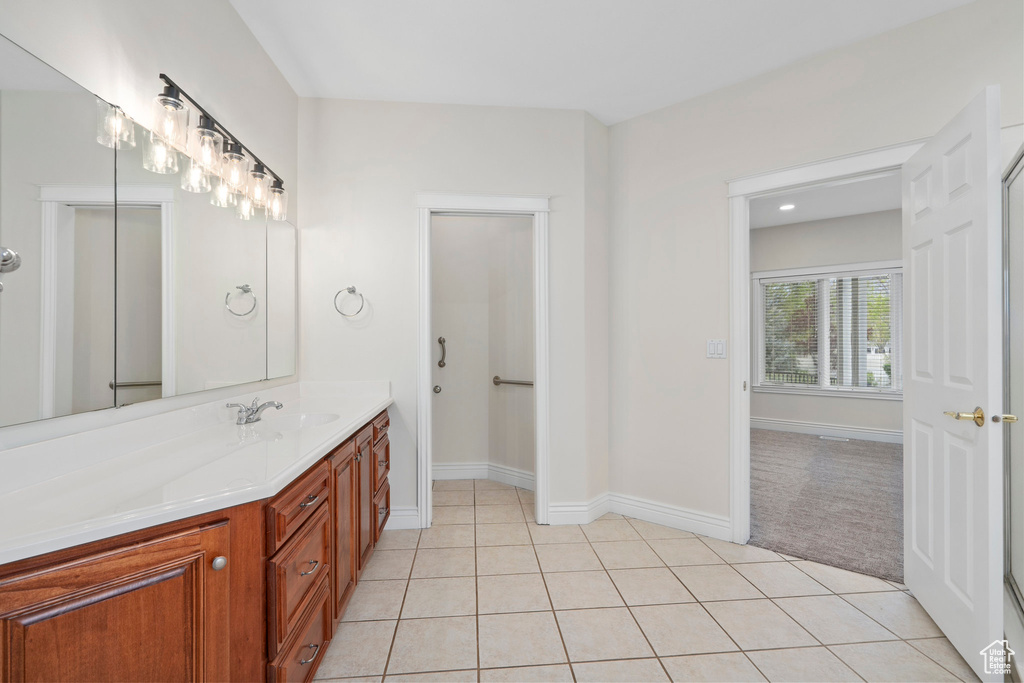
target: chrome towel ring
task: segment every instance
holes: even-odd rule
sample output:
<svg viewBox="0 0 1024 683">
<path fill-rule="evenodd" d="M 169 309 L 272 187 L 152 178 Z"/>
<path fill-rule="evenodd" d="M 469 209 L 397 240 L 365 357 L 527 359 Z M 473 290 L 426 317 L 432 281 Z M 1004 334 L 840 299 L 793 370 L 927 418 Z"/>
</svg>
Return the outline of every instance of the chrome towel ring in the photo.
<svg viewBox="0 0 1024 683">
<path fill-rule="evenodd" d="M 244 284 L 236 287 L 240 291 L 242 295 L 249 294 L 252 298 L 252 305 L 249 310 L 239 313 L 232 309 L 230 305 L 231 292 L 228 292 L 225 297 L 225 307 L 228 311 L 228 312 L 237 317 L 244 317 L 250 314 L 256 309 L 257 303 L 257 298 L 248 284 Z"/>
<path fill-rule="evenodd" d="M 337 292 L 334 298 L 334 306 L 338 313 L 344 317 L 351 318 L 357 316 L 363 309 L 365 305 L 365 299 L 362 293 L 358 293 L 355 286 L 350 286 Z M 338 297 L 344 293 L 347 293 L 353 295 L 358 295 L 360 298 L 360 306 L 356 312 L 349 314 L 344 313 L 341 309 L 338 302 Z"/>
</svg>

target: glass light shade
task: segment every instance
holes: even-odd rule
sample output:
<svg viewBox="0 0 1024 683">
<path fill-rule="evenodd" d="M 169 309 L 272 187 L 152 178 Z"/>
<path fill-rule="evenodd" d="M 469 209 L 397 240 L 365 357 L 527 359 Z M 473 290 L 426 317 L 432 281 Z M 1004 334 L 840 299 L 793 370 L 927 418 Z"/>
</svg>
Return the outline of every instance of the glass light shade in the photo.
<svg viewBox="0 0 1024 683">
<path fill-rule="evenodd" d="M 190 158 L 186 166 L 181 175 L 181 188 L 187 191 L 197 193 L 204 193 L 211 190 L 211 183 L 210 178 L 206 170 L 194 159 Z"/>
<path fill-rule="evenodd" d="M 189 112 L 176 88 L 168 85 L 162 93 L 154 98 L 152 108 L 153 126 L 152 130 L 175 148 L 185 151 L 187 139 Z"/>
<path fill-rule="evenodd" d="M 217 172 L 221 164 L 223 139 L 222 135 L 213 128 L 211 119 L 200 115 L 198 126 L 191 131 L 189 137 L 188 154 L 208 171 Z"/>
<path fill-rule="evenodd" d="M 236 215 L 243 220 L 250 220 L 255 214 L 255 207 L 251 198 L 246 195 L 240 195 L 238 198 L 236 208 Z"/>
<path fill-rule="evenodd" d="M 267 207 L 267 212 L 271 219 L 279 221 L 284 221 L 287 217 L 287 208 L 288 196 L 280 181 L 275 181 L 269 192 Z"/>
<path fill-rule="evenodd" d="M 248 188 L 249 158 L 242 153 L 240 145 L 232 142 L 227 142 L 224 147 L 224 151 L 221 169 L 221 175 L 233 192 L 245 192 Z"/>
<path fill-rule="evenodd" d="M 248 190 L 247 194 L 252 200 L 254 206 L 262 208 L 266 206 L 271 176 L 266 172 L 266 168 L 261 164 L 257 163 L 249 175 Z"/>
<path fill-rule="evenodd" d="M 222 177 L 216 179 L 211 196 L 210 203 L 219 207 L 226 208 L 236 206 L 238 200 L 238 196 L 230 187 L 226 180 Z"/>
<path fill-rule="evenodd" d="M 168 141 L 153 131 L 150 131 L 144 134 L 143 159 L 143 167 L 149 171 L 160 174 L 173 174 L 179 172 L 178 154 Z"/>
<path fill-rule="evenodd" d="M 135 134 L 133 122 L 127 118 L 121 110 L 97 99 L 97 142 L 111 148 L 119 149 L 135 147 Z"/>
</svg>

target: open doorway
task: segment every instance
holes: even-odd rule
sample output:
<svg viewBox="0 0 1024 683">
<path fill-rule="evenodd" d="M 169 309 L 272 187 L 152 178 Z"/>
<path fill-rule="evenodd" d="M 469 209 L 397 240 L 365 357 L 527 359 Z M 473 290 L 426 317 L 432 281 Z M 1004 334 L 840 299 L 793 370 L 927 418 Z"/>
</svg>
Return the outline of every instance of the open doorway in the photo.
<svg viewBox="0 0 1024 683">
<path fill-rule="evenodd" d="M 546 525 L 548 512 L 549 409 L 548 292 L 548 198 L 436 194 L 419 194 L 420 282 L 419 369 L 417 435 L 417 482 L 420 527 L 430 527 L 434 512 L 434 479 L 493 481 L 491 492 L 508 487 L 509 504 L 527 509 L 522 516 Z M 465 488 L 460 491 L 468 507 L 477 501 L 468 499 Z M 459 495 L 444 495 L 440 498 L 457 499 Z"/>
<path fill-rule="evenodd" d="M 438 360 L 433 366 L 433 434 L 434 523 L 453 523 L 475 503 L 468 491 L 480 490 L 474 499 L 501 506 L 502 522 L 532 521 L 535 480 L 534 374 L 532 216 L 518 215 L 439 213 L 432 215 L 431 280 L 432 335 L 437 341 Z M 519 508 L 525 500 L 529 503 L 525 512 Z"/>
<path fill-rule="evenodd" d="M 902 318 L 903 282 L 900 172 L 890 171 L 757 197 L 750 202 L 751 338 L 750 545 L 897 582 L 903 581 Z"/>
</svg>

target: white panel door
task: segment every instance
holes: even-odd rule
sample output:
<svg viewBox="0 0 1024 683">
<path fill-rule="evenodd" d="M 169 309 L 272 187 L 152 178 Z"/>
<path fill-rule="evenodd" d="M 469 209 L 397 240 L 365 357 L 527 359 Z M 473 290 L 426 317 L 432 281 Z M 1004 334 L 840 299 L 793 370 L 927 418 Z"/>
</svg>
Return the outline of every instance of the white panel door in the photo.
<svg viewBox="0 0 1024 683">
<path fill-rule="evenodd" d="M 1003 556 L 1002 427 L 990 418 L 1002 410 L 1002 262 L 1001 251 L 999 89 L 990 85 L 904 165 L 902 171 L 905 305 L 904 380 L 905 583 L 968 663 L 985 679 L 983 648 L 1002 637 L 1002 560 Z M 980 426 L 963 414 L 957 419 L 944 413 L 972 413 L 979 407 L 986 413 Z"/>
</svg>

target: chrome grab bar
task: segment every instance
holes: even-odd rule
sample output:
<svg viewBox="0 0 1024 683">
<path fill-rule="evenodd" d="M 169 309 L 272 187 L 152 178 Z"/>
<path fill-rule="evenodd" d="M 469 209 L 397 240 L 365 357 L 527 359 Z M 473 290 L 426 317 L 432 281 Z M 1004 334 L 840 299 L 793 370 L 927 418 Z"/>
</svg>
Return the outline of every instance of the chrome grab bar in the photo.
<svg viewBox="0 0 1024 683">
<path fill-rule="evenodd" d="M 112 381 L 108 383 L 110 389 L 130 387 L 136 387 L 159 386 L 163 385 L 161 381 L 149 381 L 127 382 L 116 382 Z"/>
<path fill-rule="evenodd" d="M 439 337 L 437 340 L 441 347 L 441 358 L 438 363 L 438 367 L 443 368 L 447 365 L 445 360 L 446 356 L 446 341 L 444 337 Z"/>
<path fill-rule="evenodd" d="M 513 380 L 503 379 L 496 375 L 492 380 L 494 385 L 498 386 L 502 384 L 518 385 L 523 386 L 532 386 L 534 385 L 533 381 Z"/>
</svg>

